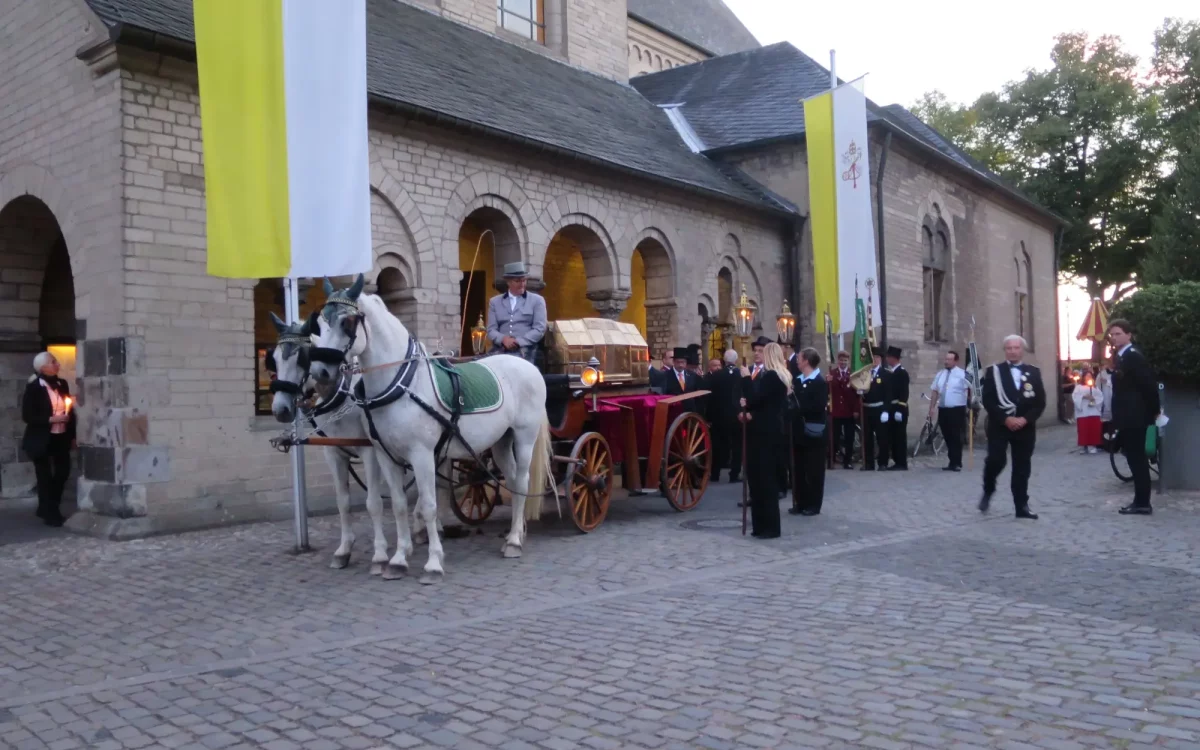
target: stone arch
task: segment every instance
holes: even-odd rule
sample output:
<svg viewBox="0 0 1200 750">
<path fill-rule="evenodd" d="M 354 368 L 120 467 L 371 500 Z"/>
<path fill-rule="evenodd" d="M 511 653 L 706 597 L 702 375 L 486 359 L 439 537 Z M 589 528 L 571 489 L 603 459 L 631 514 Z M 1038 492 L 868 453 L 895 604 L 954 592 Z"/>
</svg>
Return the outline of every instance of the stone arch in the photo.
<svg viewBox="0 0 1200 750">
<path fill-rule="evenodd" d="M 591 197 L 573 193 L 560 196 L 545 206 L 537 222 L 529 228 L 529 272 L 532 277 L 540 278 L 542 265 L 552 239 L 562 228 L 571 224 L 579 224 L 590 227 L 604 242 L 614 273 L 613 288 L 628 288 L 627 268 L 623 269 L 616 248 L 623 246 L 626 229 L 625 224 L 616 220 L 606 204 Z"/>
<path fill-rule="evenodd" d="M 20 398 L 35 355 L 48 348 L 61 363 L 60 375 L 69 382 L 76 393 L 76 342 L 84 336 L 77 324 L 76 269 L 63 227 L 50 204 L 34 191 L 46 191 L 61 207 L 64 193 L 55 192 L 49 173 L 35 168 L 16 179 L 0 178 L 0 423 L 21 425 Z M 18 430 L 0 430 L 0 490 L 11 497 L 30 493 L 35 483 L 33 466 L 20 451 Z"/>
<path fill-rule="evenodd" d="M 537 216 L 528 197 L 518 184 L 506 176 L 495 172 L 479 171 L 465 178 L 454 188 L 445 210 L 441 234 L 442 246 L 442 262 L 450 269 L 459 269 L 459 240 L 461 227 L 471 214 L 482 208 L 488 208 L 503 214 L 510 222 L 520 244 L 516 260 L 530 261 L 531 228 L 537 224 Z"/>
<path fill-rule="evenodd" d="M 415 201 L 403 185 L 384 168 L 372 148 L 372 161 L 370 173 L 372 193 L 388 205 L 402 224 L 412 245 L 416 263 L 416 285 L 423 287 L 435 288 L 437 275 L 435 258 L 432 243 L 432 235 Z"/>
<path fill-rule="evenodd" d="M 774 312 L 770 312 L 765 309 L 766 302 L 761 284 L 757 274 L 748 260 L 740 256 L 739 261 L 740 271 L 740 281 L 745 284 L 748 297 L 757 309 L 756 318 L 754 324 L 754 330 L 762 329 L 774 329 Z M 764 321 L 764 316 L 769 314 L 771 318 L 771 326 Z"/>
<path fill-rule="evenodd" d="M 621 320 L 637 324 L 654 352 L 667 347 L 679 325 L 679 313 L 676 295 L 677 274 L 674 247 L 666 233 L 656 227 L 648 227 L 631 236 L 632 253 L 630 259 L 630 298 Z"/>
<path fill-rule="evenodd" d="M 33 164 L 21 164 L 0 175 L 0 210 L 21 196 L 31 196 L 40 201 L 54 217 L 66 243 L 72 264 L 72 276 L 79 276 L 83 269 L 78 267 L 79 253 L 87 244 L 79 229 L 74 209 L 75 204 L 66 188 L 48 170 Z"/>
<path fill-rule="evenodd" d="M 618 287 L 614 248 L 608 232 L 595 218 L 584 214 L 568 214 L 556 222 L 541 265 L 549 319 L 598 316 L 616 319 L 620 316 L 630 295 L 627 286 L 623 289 Z M 590 308 L 581 302 L 582 298 L 591 302 Z"/>
</svg>

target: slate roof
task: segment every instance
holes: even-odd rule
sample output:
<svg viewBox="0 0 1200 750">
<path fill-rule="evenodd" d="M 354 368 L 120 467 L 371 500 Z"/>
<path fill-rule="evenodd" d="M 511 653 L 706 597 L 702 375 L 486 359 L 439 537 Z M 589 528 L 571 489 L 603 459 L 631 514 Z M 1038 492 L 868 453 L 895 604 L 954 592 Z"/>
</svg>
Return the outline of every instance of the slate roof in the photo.
<svg viewBox="0 0 1200 750">
<path fill-rule="evenodd" d="M 780 43 L 633 78 L 630 84 L 658 105 L 676 105 L 703 144 L 702 151 L 711 155 L 748 146 L 798 138 L 806 132 L 802 100 L 830 89 L 829 70 L 787 42 Z M 1060 220 L 957 147 L 899 104 L 882 107 L 867 99 L 867 123 L 888 127 L 919 147 L 1003 191 L 1041 213 Z"/>
<path fill-rule="evenodd" d="M 722 0 L 628 0 L 628 15 L 714 56 L 719 56 L 760 47 L 759 42 Z"/>
<path fill-rule="evenodd" d="M 778 212 L 782 207 L 764 191 L 728 178 L 714 161 L 688 150 L 663 112 L 627 84 L 606 79 L 396 0 L 368 0 L 368 89 L 372 98 L 456 127 L 466 127 L 540 148 Z M 86 0 L 116 36 L 131 27 L 190 43 L 194 41 L 191 0 Z"/>
</svg>

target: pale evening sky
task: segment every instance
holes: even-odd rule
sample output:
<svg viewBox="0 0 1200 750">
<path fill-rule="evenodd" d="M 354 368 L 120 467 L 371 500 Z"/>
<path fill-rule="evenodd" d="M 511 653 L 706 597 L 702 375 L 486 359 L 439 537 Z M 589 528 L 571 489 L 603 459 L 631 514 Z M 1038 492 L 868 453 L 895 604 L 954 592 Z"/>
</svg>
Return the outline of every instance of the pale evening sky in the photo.
<svg viewBox="0 0 1200 750">
<path fill-rule="evenodd" d="M 971 103 L 982 93 L 999 90 L 1005 83 L 1022 77 L 1027 68 L 1047 69 L 1054 35 L 1066 31 L 1084 31 L 1092 36 L 1115 34 L 1146 65 L 1152 53 L 1154 32 L 1168 16 L 1200 20 L 1200 0 L 1010 0 L 1006 3 L 971 4 L 956 0 L 927 0 L 918 4 L 871 0 L 850 4 L 801 0 L 724 0 L 763 45 L 788 41 L 827 67 L 830 48 L 837 51 L 837 75 L 847 81 L 866 74 L 865 91 L 879 105 L 899 103 L 909 107 L 926 91 L 939 88 L 954 102 Z M 1089 344 L 1073 340 L 1088 308 L 1086 293 L 1065 287 L 1060 288 L 1060 344 L 1065 356 L 1088 357 Z"/>
</svg>

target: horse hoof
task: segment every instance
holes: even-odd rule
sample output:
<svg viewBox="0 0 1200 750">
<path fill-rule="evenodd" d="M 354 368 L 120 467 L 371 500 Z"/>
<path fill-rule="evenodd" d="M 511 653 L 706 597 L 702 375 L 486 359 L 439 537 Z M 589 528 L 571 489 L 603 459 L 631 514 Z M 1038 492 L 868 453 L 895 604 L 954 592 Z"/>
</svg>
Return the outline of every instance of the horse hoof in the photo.
<svg viewBox="0 0 1200 750">
<path fill-rule="evenodd" d="M 520 558 L 522 555 L 522 549 L 518 546 L 506 543 L 502 549 L 503 557 L 510 559 Z"/>
<path fill-rule="evenodd" d="M 330 567 L 333 569 L 344 569 L 349 566 L 350 558 L 350 554 L 348 553 L 344 555 L 334 555 L 331 562 Z"/>
<path fill-rule="evenodd" d="M 371 564 L 370 571 L 370 576 L 381 576 L 384 571 L 386 563 L 376 562 Z"/>
<path fill-rule="evenodd" d="M 420 584 L 425 585 L 432 585 L 440 583 L 444 577 L 444 573 L 441 571 L 426 571 L 419 579 Z"/>
<path fill-rule="evenodd" d="M 402 578 L 407 574 L 408 570 L 407 566 L 399 565 L 394 565 L 389 563 L 381 576 L 385 580 L 394 580 Z"/>
</svg>

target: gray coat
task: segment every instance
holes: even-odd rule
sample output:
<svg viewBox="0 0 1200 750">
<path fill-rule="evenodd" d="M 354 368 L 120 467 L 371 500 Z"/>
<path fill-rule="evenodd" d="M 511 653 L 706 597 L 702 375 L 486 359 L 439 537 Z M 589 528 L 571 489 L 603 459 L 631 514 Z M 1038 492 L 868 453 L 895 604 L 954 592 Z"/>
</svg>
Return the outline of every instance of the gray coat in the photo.
<svg viewBox="0 0 1200 750">
<path fill-rule="evenodd" d="M 510 302 L 507 293 L 494 296 L 489 303 L 488 326 L 487 336 L 492 345 L 492 351 L 504 351 L 501 342 L 505 336 L 513 336 L 520 346 L 520 356 L 533 362 L 535 349 L 543 337 L 547 327 L 547 314 L 545 299 L 536 293 L 527 291 L 525 295 L 517 300 L 515 311 L 510 309 Z"/>
</svg>

